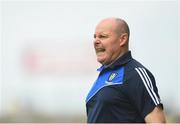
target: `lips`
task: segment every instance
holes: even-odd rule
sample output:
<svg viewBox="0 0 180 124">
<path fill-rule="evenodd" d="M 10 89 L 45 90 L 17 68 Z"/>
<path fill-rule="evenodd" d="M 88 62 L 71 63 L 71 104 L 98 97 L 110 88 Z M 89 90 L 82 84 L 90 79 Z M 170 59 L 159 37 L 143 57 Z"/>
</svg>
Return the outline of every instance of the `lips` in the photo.
<svg viewBox="0 0 180 124">
<path fill-rule="evenodd" d="M 96 52 L 96 53 L 103 52 L 106 50 L 103 48 L 95 48 Z"/>
</svg>

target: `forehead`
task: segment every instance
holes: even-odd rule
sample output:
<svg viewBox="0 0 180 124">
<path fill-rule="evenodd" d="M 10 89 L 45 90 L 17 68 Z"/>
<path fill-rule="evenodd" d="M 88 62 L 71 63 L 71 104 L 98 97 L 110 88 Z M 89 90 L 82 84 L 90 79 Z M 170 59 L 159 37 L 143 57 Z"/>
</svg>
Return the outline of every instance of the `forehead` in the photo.
<svg viewBox="0 0 180 124">
<path fill-rule="evenodd" d="M 116 28 L 116 24 L 114 20 L 105 20 L 101 22 L 96 26 L 95 32 L 96 34 L 101 33 L 113 33 L 114 32 Z"/>
</svg>

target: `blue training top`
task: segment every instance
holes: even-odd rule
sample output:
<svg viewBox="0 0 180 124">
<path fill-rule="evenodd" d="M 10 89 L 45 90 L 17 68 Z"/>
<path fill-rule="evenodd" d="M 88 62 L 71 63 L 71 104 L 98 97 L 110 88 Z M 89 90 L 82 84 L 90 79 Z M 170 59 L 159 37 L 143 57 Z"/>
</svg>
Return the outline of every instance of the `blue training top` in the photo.
<svg viewBox="0 0 180 124">
<path fill-rule="evenodd" d="M 132 58 L 130 50 L 129 51 L 108 67 L 103 66 L 97 70 L 100 72 L 98 77 L 91 89 L 86 99 L 87 119 L 87 123 L 115 123 L 128 122 L 126 123 L 135 122 L 145 122 L 144 118 L 148 114 L 157 106 L 159 105 L 163 108 L 160 98 L 158 94 L 158 90 L 156 86 L 154 77 L 151 72 L 147 70 L 144 66 Z"/>
</svg>

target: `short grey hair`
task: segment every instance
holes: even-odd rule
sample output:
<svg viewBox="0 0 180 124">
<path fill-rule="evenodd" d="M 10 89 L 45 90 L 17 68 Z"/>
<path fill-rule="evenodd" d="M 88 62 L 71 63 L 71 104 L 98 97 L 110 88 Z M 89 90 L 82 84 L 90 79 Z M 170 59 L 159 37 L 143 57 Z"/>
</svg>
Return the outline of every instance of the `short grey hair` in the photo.
<svg viewBox="0 0 180 124">
<path fill-rule="evenodd" d="M 127 25 L 126 21 L 122 20 L 124 19 L 116 18 L 115 20 L 117 23 L 117 30 L 116 28 L 117 32 L 117 33 L 122 34 L 123 33 L 127 33 L 128 35 L 128 39 L 130 36 L 130 30 L 128 24 Z"/>
</svg>

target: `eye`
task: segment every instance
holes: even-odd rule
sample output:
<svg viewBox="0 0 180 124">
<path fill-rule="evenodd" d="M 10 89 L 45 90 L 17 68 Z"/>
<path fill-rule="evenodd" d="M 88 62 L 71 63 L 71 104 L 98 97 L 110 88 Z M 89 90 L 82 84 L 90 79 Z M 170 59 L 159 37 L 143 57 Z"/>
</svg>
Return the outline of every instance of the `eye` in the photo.
<svg viewBox="0 0 180 124">
<path fill-rule="evenodd" d="M 99 35 L 99 38 L 107 38 L 109 36 L 105 35 Z"/>
<path fill-rule="evenodd" d="M 100 39 L 108 38 L 110 36 L 103 34 L 98 34 L 100 35 L 94 34 L 93 38 L 94 37 L 95 40 L 97 37 Z"/>
</svg>

